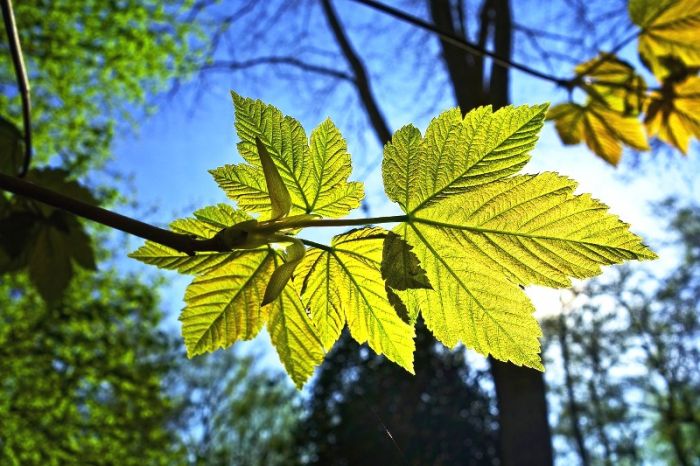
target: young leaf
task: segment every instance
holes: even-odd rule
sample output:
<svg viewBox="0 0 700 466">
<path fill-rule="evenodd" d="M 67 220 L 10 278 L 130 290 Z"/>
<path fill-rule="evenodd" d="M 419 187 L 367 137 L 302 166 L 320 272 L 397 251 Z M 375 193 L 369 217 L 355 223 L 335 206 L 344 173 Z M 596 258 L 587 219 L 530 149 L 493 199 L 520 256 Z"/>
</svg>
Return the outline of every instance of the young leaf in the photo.
<svg viewBox="0 0 700 466">
<path fill-rule="evenodd" d="M 700 0 L 629 0 L 629 11 L 632 21 L 643 29 L 639 39 L 639 53 L 657 78 L 662 81 L 666 78 L 668 71 L 661 61 L 661 57 L 672 56 L 681 60 L 686 66 L 693 67 L 700 66 L 700 42 L 698 38 L 698 31 L 700 27 Z"/>
<path fill-rule="evenodd" d="M 380 270 L 383 244 L 387 232 L 380 228 L 364 228 L 335 236 L 329 249 L 310 249 L 298 268 L 297 282 L 301 290 L 303 300 L 311 310 L 311 317 L 324 348 L 329 349 L 337 339 L 346 321 L 353 338 L 360 343 L 368 342 L 369 347 L 413 373 L 414 329 L 400 318 L 388 300 Z"/>
<path fill-rule="evenodd" d="M 263 182 L 262 169 L 253 149 L 257 137 L 262 141 L 289 191 L 292 203 L 290 214 L 308 213 L 328 217 L 341 217 L 358 207 L 364 195 L 362 184 L 358 182 L 347 182 L 351 169 L 351 161 L 343 138 L 331 121 L 327 120 L 312 132 L 311 147 L 299 122 L 283 114 L 273 106 L 232 93 L 236 114 L 236 130 L 241 141 L 238 145 L 239 152 L 249 164 L 227 165 L 211 171 L 216 181 L 229 197 L 247 212 L 260 214 L 266 219 L 271 213 L 269 202 L 268 188 Z"/>
<path fill-rule="evenodd" d="M 286 262 L 278 267 L 273 273 L 267 286 L 263 300 L 261 305 L 264 306 L 275 300 L 287 285 L 291 278 L 297 265 L 301 262 L 305 254 L 306 248 L 300 240 L 295 239 L 286 251 Z"/>
<path fill-rule="evenodd" d="M 650 150 L 641 122 L 636 117 L 627 117 L 616 111 L 606 108 L 602 105 L 591 102 L 584 106 L 572 103 L 557 105 L 548 112 L 547 119 L 554 120 L 557 131 L 563 143 L 567 145 L 578 144 L 583 140 L 592 151 L 609 163 L 615 166 L 619 163 L 622 153 L 623 144 L 639 150 Z"/>
<path fill-rule="evenodd" d="M 255 140 L 258 153 L 262 167 L 271 204 L 271 219 L 278 219 L 287 215 L 292 207 L 291 198 L 283 181 L 275 165 L 260 138 L 256 136 Z"/>
<path fill-rule="evenodd" d="M 470 189 L 454 189 L 462 184 L 445 182 L 443 178 L 463 180 L 472 178 L 473 159 L 488 160 L 495 149 L 521 147 L 524 138 L 527 148 L 531 148 L 542 121 L 541 108 L 534 134 L 529 129 L 525 137 L 517 125 L 507 125 L 489 139 L 475 139 L 483 110 L 474 112 L 448 126 L 444 123 L 445 113 L 433 121 L 423 140 L 411 129 L 402 129 L 385 149 L 384 181 L 388 197 L 398 201 L 408 216 L 408 221 L 394 229 L 410 244 L 436 290 L 411 289 L 400 293 L 409 308 L 418 308 L 436 337 L 450 347 L 461 341 L 482 353 L 540 369 L 538 337 L 540 333 L 536 320 L 532 316 L 532 306 L 518 284 L 541 284 L 551 286 L 568 286 L 570 277 L 589 277 L 599 273 L 599 265 L 616 263 L 628 259 L 646 259 L 656 257 L 616 217 L 606 213 L 606 207 L 586 195 L 574 196 L 575 182 L 550 173 L 534 176 L 501 176 L 489 183 Z M 435 124 L 442 135 L 464 132 L 461 138 L 473 142 L 460 148 L 471 156 L 453 150 L 449 163 L 436 156 Z M 502 108 L 499 119 L 510 122 L 509 113 L 522 125 L 532 125 L 531 108 Z M 441 169 L 446 162 L 451 164 L 450 175 L 445 175 Z M 527 149 L 517 157 L 527 159 Z M 422 200 L 416 203 L 411 201 L 412 196 Z"/>
<path fill-rule="evenodd" d="M 667 143 L 679 149 L 683 154 L 687 154 L 691 137 L 700 138 L 700 76 L 691 76 L 679 83 L 671 83 L 660 91 L 653 92 L 650 97 L 646 113 L 645 124 L 648 132 L 651 137 L 655 136 Z"/>
</svg>

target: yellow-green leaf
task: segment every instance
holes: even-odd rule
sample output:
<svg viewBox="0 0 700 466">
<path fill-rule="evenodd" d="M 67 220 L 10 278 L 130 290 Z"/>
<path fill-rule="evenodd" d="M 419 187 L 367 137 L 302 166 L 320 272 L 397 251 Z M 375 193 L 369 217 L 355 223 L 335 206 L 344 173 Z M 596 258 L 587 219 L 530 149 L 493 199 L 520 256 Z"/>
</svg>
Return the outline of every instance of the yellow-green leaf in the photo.
<svg viewBox="0 0 700 466">
<path fill-rule="evenodd" d="M 380 228 L 364 228 L 334 237 L 331 247 L 324 249 L 313 249 L 308 252 L 297 270 L 297 282 L 300 286 L 303 300 L 309 308 L 319 336 L 325 348 L 329 349 L 337 339 L 346 321 L 353 338 L 360 343 L 368 342 L 369 347 L 413 373 L 414 329 L 400 318 L 388 300 L 380 270 L 382 255 L 383 242 L 387 232 Z"/>
<path fill-rule="evenodd" d="M 417 139 L 421 135 L 414 127 L 408 126 L 399 130 L 385 147 L 385 155 L 382 168 L 386 194 L 409 212 L 419 207 L 479 185 L 499 179 L 519 171 L 530 158 L 529 152 L 534 146 L 539 130 L 542 126 L 547 105 L 506 107 L 495 112 L 489 107 L 481 107 L 469 113 L 462 119 L 459 109 L 446 111 L 431 121 L 422 140 Z"/>
<path fill-rule="evenodd" d="M 292 204 L 290 195 L 275 165 L 260 138 L 256 136 L 256 146 L 266 183 L 267 190 L 271 201 L 271 219 L 277 219 L 285 216 L 289 213 Z"/>
<path fill-rule="evenodd" d="M 267 287 L 265 293 L 262 303 L 263 306 L 275 300 L 281 293 L 291 279 L 295 269 L 304 257 L 306 248 L 300 240 L 295 239 L 286 251 L 286 259 L 284 263 L 275 269 L 271 277 Z"/>
<path fill-rule="evenodd" d="M 179 318 L 182 324 L 182 332 L 189 357 L 227 347 L 239 340 L 249 340 L 255 337 L 267 320 L 269 309 L 260 305 L 267 284 L 274 268 L 274 251 L 267 247 L 262 249 L 242 251 L 235 258 L 209 270 L 205 273 L 196 277 L 186 290 L 185 297 L 186 305 Z"/>
<path fill-rule="evenodd" d="M 612 165 L 617 165 L 622 156 L 623 144 L 638 150 L 649 150 L 647 139 L 642 124 L 637 118 L 624 115 L 594 102 L 591 102 L 584 106 L 573 103 L 561 104 L 554 107 L 548 112 L 547 119 L 554 120 L 556 129 L 563 143 L 568 145 L 577 144 L 583 140 L 590 149 L 596 154 Z"/>
<path fill-rule="evenodd" d="M 651 94 L 646 112 L 645 124 L 650 137 L 656 136 L 661 140 L 679 149 L 682 153 L 687 154 L 691 137 L 700 138 L 700 77 L 692 76 L 679 83 L 674 83 Z"/>
<path fill-rule="evenodd" d="M 389 232 L 383 243 L 383 247 L 381 269 L 382 275 L 387 285 L 396 290 L 404 290 L 414 288 L 423 288 L 432 289 L 430 282 L 418 259 L 413 251 L 411 246 L 402 238 L 393 232 Z"/>
<path fill-rule="evenodd" d="M 250 164 L 226 165 L 210 171 L 219 185 L 231 199 L 237 202 L 240 208 L 248 212 L 261 214 L 264 219 L 273 217 L 269 203 L 269 190 L 264 181 L 264 174 L 250 147 L 259 138 L 271 157 L 290 193 L 292 204 L 290 214 L 310 213 L 325 217 L 341 217 L 358 207 L 364 195 L 363 183 L 347 181 L 352 169 L 345 141 L 330 119 L 323 122 L 311 134 L 310 147 L 302 127 L 296 120 L 283 114 L 275 107 L 233 93 L 236 116 L 236 128 L 241 141 L 238 145 L 239 152 Z"/>
<path fill-rule="evenodd" d="M 668 70 L 664 65 L 661 58 L 671 56 L 681 60 L 687 67 L 695 67 L 700 66 L 700 42 L 698 36 L 700 29 L 700 0 L 630 0 L 629 9 L 631 20 L 642 29 L 639 39 L 639 53 L 657 78 L 662 82 L 668 74 Z"/>
<path fill-rule="evenodd" d="M 607 208 L 587 195 L 574 196 L 575 182 L 551 173 L 498 178 L 469 189 L 446 189 L 435 167 L 444 162 L 424 154 L 437 138 L 427 132 L 423 140 L 413 128 L 403 128 L 385 149 L 384 178 L 388 195 L 402 206 L 408 218 L 394 230 L 411 245 L 434 290 L 412 289 L 397 292 L 407 307 L 409 316 L 420 312 L 436 337 L 450 347 L 462 342 L 477 351 L 519 364 L 541 369 L 538 338 L 540 330 L 532 314 L 533 307 L 519 285 L 540 284 L 551 286 L 569 286 L 571 277 L 590 277 L 600 272 L 600 266 L 630 259 L 648 259 L 656 256 L 618 218 L 607 213 Z M 510 130 L 511 124 L 491 134 L 501 147 L 519 148 L 537 135 Z M 490 140 L 473 140 L 469 148 L 473 158 L 480 158 L 480 151 L 490 151 L 494 143 Z M 451 173 L 469 173 L 469 159 L 462 159 L 462 166 L 451 161 Z M 508 113 L 518 114 L 523 110 L 510 108 L 502 111 L 502 121 L 508 121 Z M 443 124 L 437 130 L 444 135 L 459 128 Z M 478 110 L 464 119 L 478 122 L 484 110 Z M 413 195 L 423 199 L 419 204 L 411 203 Z"/>
<path fill-rule="evenodd" d="M 283 365 L 297 387 L 301 388 L 312 374 L 316 366 L 320 364 L 324 356 L 322 345 L 293 283 L 289 282 L 280 295 L 269 307 L 269 318 L 267 326 L 271 341 L 277 352 Z"/>
</svg>

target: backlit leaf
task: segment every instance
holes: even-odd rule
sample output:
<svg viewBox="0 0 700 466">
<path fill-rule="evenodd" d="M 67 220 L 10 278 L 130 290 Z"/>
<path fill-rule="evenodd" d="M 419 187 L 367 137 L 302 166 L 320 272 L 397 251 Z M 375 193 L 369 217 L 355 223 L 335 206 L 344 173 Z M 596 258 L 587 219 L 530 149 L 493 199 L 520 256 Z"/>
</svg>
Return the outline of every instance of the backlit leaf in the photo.
<svg viewBox="0 0 700 466">
<path fill-rule="evenodd" d="M 629 11 L 632 21 L 643 30 L 639 38 L 639 53 L 657 78 L 662 81 L 667 77 L 668 70 L 661 61 L 662 57 L 670 56 L 679 59 L 688 67 L 700 66 L 700 41 L 697 34 L 700 29 L 700 0 L 629 0 Z"/>
<path fill-rule="evenodd" d="M 692 76 L 679 83 L 671 83 L 660 90 L 651 94 L 646 112 L 645 124 L 650 137 L 656 136 L 661 140 L 679 149 L 682 153 L 687 154 L 689 146 L 689 142 L 692 137 L 700 138 L 700 77 Z"/>
<path fill-rule="evenodd" d="M 613 55 L 607 54 L 602 54 L 597 57 L 576 67 L 575 71 L 582 81 L 582 87 L 587 93 L 592 101 L 627 116 L 635 116 L 640 113 L 645 96 L 646 84 L 641 76 L 637 74 L 631 65 Z"/>
<path fill-rule="evenodd" d="M 328 350 L 337 339 L 346 321 L 352 337 L 359 343 L 367 342 L 374 351 L 381 354 L 413 373 L 414 329 L 401 319 L 389 302 L 380 270 L 382 255 L 383 242 L 387 232 L 380 228 L 364 228 L 336 236 L 328 250 L 313 249 L 308 252 L 297 270 L 303 301 L 308 305 L 312 318 L 324 347 Z"/>
<path fill-rule="evenodd" d="M 551 173 L 502 177 L 472 189 L 452 190 L 449 196 L 439 196 L 445 183 L 434 182 L 445 174 L 436 171 L 432 158 L 426 155 L 436 143 L 429 138 L 430 126 L 424 139 L 417 141 L 418 135 L 411 128 L 398 131 L 412 133 L 408 145 L 403 134 L 396 135 L 385 149 L 384 180 L 388 196 L 397 200 L 408 215 L 408 220 L 393 230 L 411 245 L 434 290 L 412 289 L 398 293 L 411 313 L 421 312 L 427 325 L 439 340 L 451 347 L 460 342 L 482 353 L 519 364 L 541 369 L 538 338 L 540 331 L 532 313 L 534 309 L 519 285 L 569 286 L 571 277 L 583 278 L 599 274 L 601 265 L 617 263 L 630 259 L 647 259 L 655 257 L 618 218 L 607 213 L 607 208 L 587 195 L 574 196 L 575 182 Z M 503 147 L 519 147 L 523 134 L 505 126 L 491 135 Z M 473 165 L 464 157 L 461 166 L 452 161 L 451 172 L 469 180 Z M 493 140 L 471 141 L 470 152 L 478 159 L 481 152 L 492 150 Z M 438 200 L 416 204 L 400 203 L 402 191 L 417 193 L 420 198 Z M 441 134 L 459 132 L 462 124 L 458 119 L 452 126 L 441 125 Z M 404 183 L 409 169 L 420 185 Z M 508 108 L 500 112 L 515 114 L 523 112 L 521 108 Z M 526 151 L 518 156 L 526 159 L 530 155 Z M 392 147 L 397 139 L 400 147 Z M 526 137 L 536 138 L 536 133 Z"/>
<path fill-rule="evenodd" d="M 291 195 L 292 205 L 290 215 L 308 213 L 326 217 L 341 217 L 357 207 L 364 196 L 363 185 L 358 182 L 347 182 L 351 171 L 351 160 L 344 140 L 331 120 L 326 120 L 312 132 L 310 142 L 306 138 L 305 132 L 298 121 L 281 113 L 279 109 L 256 100 L 245 98 L 233 93 L 234 104 L 236 112 L 236 127 L 239 138 L 238 151 L 249 164 L 227 165 L 211 171 L 216 181 L 229 197 L 236 202 L 240 208 L 248 212 L 261 214 L 264 219 L 272 215 L 264 173 L 257 158 L 256 138 L 260 139 L 276 166 Z"/>
<path fill-rule="evenodd" d="M 617 165 L 621 158 L 624 145 L 640 150 L 648 150 L 649 148 L 645 133 L 641 122 L 635 117 L 627 116 L 596 103 L 591 102 L 584 106 L 573 103 L 561 104 L 554 107 L 548 112 L 547 119 L 554 120 L 556 129 L 563 143 L 567 145 L 578 144 L 583 140 L 590 149 L 596 154 L 612 165 Z"/>
</svg>

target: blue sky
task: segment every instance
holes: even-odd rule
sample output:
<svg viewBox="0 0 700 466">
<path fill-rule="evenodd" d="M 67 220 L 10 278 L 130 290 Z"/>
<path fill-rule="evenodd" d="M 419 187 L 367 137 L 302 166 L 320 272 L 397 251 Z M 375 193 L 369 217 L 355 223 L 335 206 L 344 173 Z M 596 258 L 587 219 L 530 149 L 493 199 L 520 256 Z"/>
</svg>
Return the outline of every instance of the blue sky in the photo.
<svg viewBox="0 0 700 466">
<path fill-rule="evenodd" d="M 119 211 L 162 226 L 203 206 L 227 201 L 206 170 L 241 160 L 236 152 L 233 108 L 229 92 L 231 88 L 243 95 L 262 99 L 281 108 L 283 112 L 300 119 L 308 133 L 327 116 L 338 122 L 346 121 L 349 109 L 340 102 L 331 103 L 318 114 L 296 110 L 316 105 L 290 92 L 282 81 L 274 83 L 274 75 L 266 86 L 247 82 L 238 75 L 219 74 L 209 77 L 206 90 L 198 94 L 192 86 L 168 99 L 161 98 L 157 112 L 141 121 L 138 132 L 128 131 L 118 134 L 114 144 L 114 158 L 108 167 L 133 176 L 134 197 L 140 203 L 136 208 L 124 207 Z M 579 181 L 579 192 L 589 192 L 610 206 L 612 211 L 632 225 L 633 230 L 649 238 L 663 237 L 664 227 L 651 213 L 649 203 L 672 194 L 697 199 L 700 189 L 691 176 L 699 170 L 697 143 L 685 161 L 678 152 L 660 157 L 665 163 L 642 163 L 641 170 L 624 163 L 616 170 L 592 154 L 583 146 L 565 147 L 560 143 L 552 125 L 547 123 L 526 172 L 556 171 Z M 565 101 L 567 96 L 553 86 L 513 71 L 511 96 L 514 104 Z M 183 305 L 182 297 L 189 278 L 170 274 L 171 284 L 160 291 L 169 316 L 167 325 L 175 332 L 180 332 L 175 319 Z M 357 159 L 379 160 L 381 149 L 371 132 L 348 131 L 346 137 L 350 151 Z M 365 177 L 367 196 L 373 215 L 394 214 L 396 210 L 383 195 L 380 170 L 376 168 Z M 393 130 L 411 121 L 424 130 L 431 115 L 425 115 L 413 122 L 405 115 L 403 102 L 389 92 L 383 92 L 380 101 Z M 529 291 L 541 315 L 559 311 L 559 293 L 538 289 Z M 449 92 L 434 106 L 443 110 L 453 106 Z M 143 270 L 140 265 L 129 260 L 123 264 L 125 268 Z M 140 239 L 133 238 L 128 241 L 132 250 L 141 244 Z M 668 267 L 673 261 L 661 259 L 655 267 Z M 634 47 L 628 47 L 622 54 L 634 58 Z M 355 166 L 353 179 L 366 168 Z M 658 154 L 646 153 L 641 158 L 655 158 Z"/>
</svg>

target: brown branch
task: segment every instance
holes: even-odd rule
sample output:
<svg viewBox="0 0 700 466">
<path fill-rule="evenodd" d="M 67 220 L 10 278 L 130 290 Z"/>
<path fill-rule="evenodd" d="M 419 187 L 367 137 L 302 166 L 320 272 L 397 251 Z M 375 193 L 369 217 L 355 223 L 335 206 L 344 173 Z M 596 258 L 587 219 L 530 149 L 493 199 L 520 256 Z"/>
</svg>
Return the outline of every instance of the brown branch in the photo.
<svg viewBox="0 0 700 466">
<path fill-rule="evenodd" d="M 30 95 L 30 87 L 22 54 L 19 37 L 14 17 L 11 0 L 0 0 L 5 28 L 8 39 L 9 47 L 22 102 L 23 127 L 24 133 L 25 155 L 22 168 L 18 176 L 24 177 L 28 170 L 32 154 L 31 102 Z"/>
<path fill-rule="evenodd" d="M 321 4 L 332 32 L 344 56 L 353 72 L 355 85 L 368 115 L 378 137 L 383 144 L 387 143 L 391 138 L 391 132 L 372 91 L 367 72 L 364 65 L 350 43 L 348 38 L 330 1 L 331 0 L 322 0 Z"/>
<path fill-rule="evenodd" d="M 115 229 L 167 246 L 178 251 L 192 255 L 197 251 L 216 251 L 221 252 L 231 250 L 223 245 L 218 238 L 213 238 L 204 240 L 166 230 L 75 199 L 18 178 L 0 173 L 0 189 L 41 202 Z"/>
<path fill-rule="evenodd" d="M 285 65 L 295 67 L 307 72 L 330 76 L 339 79 L 354 82 L 355 78 L 349 74 L 339 70 L 305 62 L 294 57 L 282 56 L 264 56 L 242 61 L 233 61 L 217 60 L 203 66 L 202 70 L 237 70 L 249 68 L 262 65 Z"/>
</svg>

